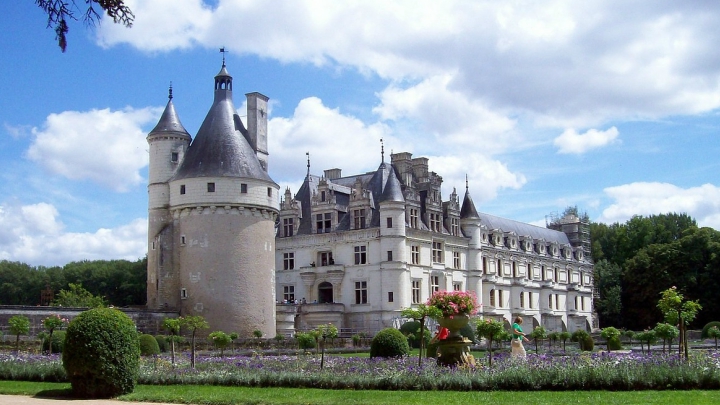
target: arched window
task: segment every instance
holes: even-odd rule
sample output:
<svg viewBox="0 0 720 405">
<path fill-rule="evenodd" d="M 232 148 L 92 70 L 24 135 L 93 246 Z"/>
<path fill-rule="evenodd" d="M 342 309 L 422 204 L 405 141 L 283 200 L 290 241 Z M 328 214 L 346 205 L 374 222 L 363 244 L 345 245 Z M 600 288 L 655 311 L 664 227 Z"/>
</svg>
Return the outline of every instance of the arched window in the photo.
<svg viewBox="0 0 720 405">
<path fill-rule="evenodd" d="M 334 302 L 333 297 L 333 287 L 331 283 L 327 282 L 321 282 L 318 287 L 318 303 L 330 303 Z"/>
<path fill-rule="evenodd" d="M 495 307 L 495 290 L 493 289 L 491 289 L 489 293 L 490 303 L 490 305 L 491 307 Z"/>
</svg>

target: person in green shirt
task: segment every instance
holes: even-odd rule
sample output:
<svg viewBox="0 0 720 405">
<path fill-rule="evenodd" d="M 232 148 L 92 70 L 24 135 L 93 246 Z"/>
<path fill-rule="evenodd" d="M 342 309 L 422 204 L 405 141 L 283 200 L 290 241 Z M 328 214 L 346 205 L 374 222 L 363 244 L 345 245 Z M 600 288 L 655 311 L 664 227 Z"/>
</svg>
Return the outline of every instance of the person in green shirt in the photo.
<svg viewBox="0 0 720 405">
<path fill-rule="evenodd" d="M 512 326 L 511 355 L 512 357 L 517 358 L 526 358 L 526 352 L 522 343 L 524 339 L 524 341 L 529 341 L 525 335 L 522 329 L 521 324 L 523 323 L 523 319 L 519 316 L 515 318 L 515 320 Z"/>
</svg>

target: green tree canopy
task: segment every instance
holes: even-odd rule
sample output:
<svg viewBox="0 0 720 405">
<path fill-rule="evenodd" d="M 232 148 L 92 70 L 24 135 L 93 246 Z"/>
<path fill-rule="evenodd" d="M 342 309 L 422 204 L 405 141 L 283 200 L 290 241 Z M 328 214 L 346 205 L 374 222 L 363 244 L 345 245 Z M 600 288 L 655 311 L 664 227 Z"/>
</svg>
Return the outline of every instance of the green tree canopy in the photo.
<svg viewBox="0 0 720 405">
<path fill-rule="evenodd" d="M 106 306 L 105 300 L 101 297 L 92 295 L 90 292 L 83 288 L 81 284 L 77 284 L 69 283 L 69 290 L 61 290 L 53 302 L 54 306 L 86 308 L 97 308 Z"/>
</svg>

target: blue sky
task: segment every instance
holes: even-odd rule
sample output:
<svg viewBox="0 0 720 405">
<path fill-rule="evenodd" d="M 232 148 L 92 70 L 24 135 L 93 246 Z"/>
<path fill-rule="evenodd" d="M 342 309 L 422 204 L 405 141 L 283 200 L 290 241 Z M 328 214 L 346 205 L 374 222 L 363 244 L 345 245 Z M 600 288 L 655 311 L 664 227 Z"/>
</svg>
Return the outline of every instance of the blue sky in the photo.
<svg viewBox="0 0 720 405">
<path fill-rule="evenodd" d="M 271 98 L 269 129 L 270 175 L 283 187 L 296 191 L 306 170 L 306 152 L 310 152 L 313 174 L 338 166 L 346 176 L 376 169 L 380 162 L 380 138 L 386 150 L 428 157 L 430 169 L 443 176 L 444 199 L 456 188 L 462 194 L 467 173 L 472 195 L 479 211 L 543 226 L 547 215 L 575 204 L 596 222 L 624 222 L 632 216 L 685 211 L 702 225 L 720 229 L 720 118 L 720 3 L 709 1 L 544 1 L 442 1 L 385 2 L 198 0 L 126 1 L 136 15 L 134 26 L 129 29 L 104 20 L 95 28 L 72 22 L 67 53 L 61 53 L 40 9 L 31 1 L 9 1 L 0 17 L 0 258 L 37 265 L 61 265 L 70 261 L 121 258 L 133 260 L 145 255 L 147 224 L 147 132 L 154 127 L 167 100 L 168 87 L 172 81 L 175 107 L 184 126 L 194 135 L 212 102 L 213 78 L 221 66 L 220 46 L 228 49 L 227 66 L 234 78 L 235 104 L 244 116 L 244 93 L 258 91 Z"/>
</svg>

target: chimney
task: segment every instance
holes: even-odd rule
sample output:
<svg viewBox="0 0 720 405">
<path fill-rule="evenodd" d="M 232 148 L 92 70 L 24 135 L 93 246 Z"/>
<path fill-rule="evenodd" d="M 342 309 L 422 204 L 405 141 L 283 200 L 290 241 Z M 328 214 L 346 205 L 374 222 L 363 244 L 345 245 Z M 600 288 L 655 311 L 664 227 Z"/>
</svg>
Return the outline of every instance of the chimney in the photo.
<svg viewBox="0 0 720 405">
<path fill-rule="evenodd" d="M 247 105 L 247 121 L 248 141 L 255 152 L 264 170 L 268 172 L 268 158 L 267 135 L 267 106 L 269 98 L 257 92 L 246 93 Z"/>
</svg>

